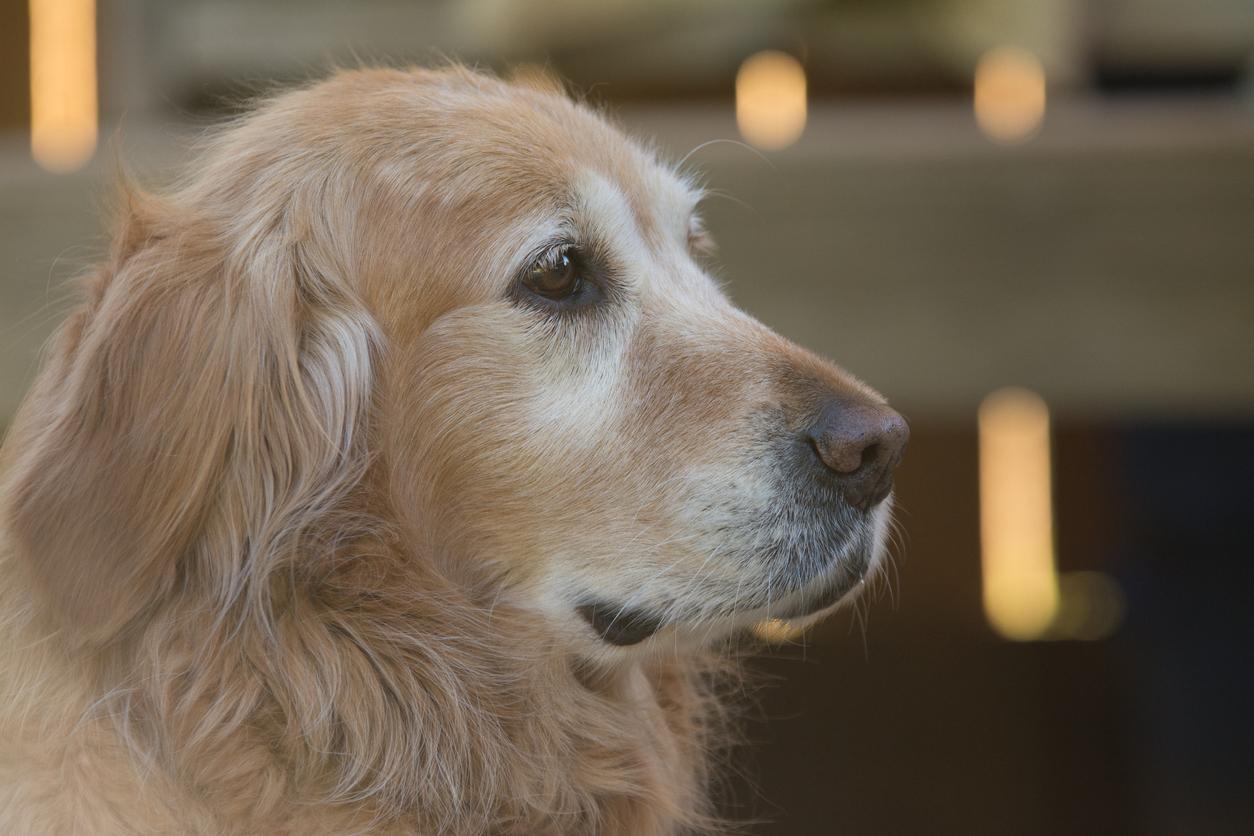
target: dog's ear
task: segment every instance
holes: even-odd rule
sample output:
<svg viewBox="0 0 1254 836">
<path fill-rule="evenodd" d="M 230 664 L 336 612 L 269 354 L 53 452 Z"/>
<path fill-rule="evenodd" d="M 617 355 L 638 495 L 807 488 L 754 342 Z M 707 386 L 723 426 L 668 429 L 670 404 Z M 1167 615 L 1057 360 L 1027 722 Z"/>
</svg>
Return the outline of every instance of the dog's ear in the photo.
<svg viewBox="0 0 1254 836">
<path fill-rule="evenodd" d="M 292 549 L 311 519 L 342 495 L 359 473 L 355 447 L 368 396 L 374 325 L 316 249 L 308 224 L 292 217 L 290 205 L 246 226 L 193 217 L 193 213 L 132 196 L 110 260 L 88 283 L 88 301 L 61 327 L 45 369 L 19 413 L 7 446 L 6 522 L 14 547 L 63 631 L 75 644 L 108 642 L 160 602 L 176 585 L 202 584 L 220 607 L 223 598 L 242 595 L 243 573 Z"/>
</svg>

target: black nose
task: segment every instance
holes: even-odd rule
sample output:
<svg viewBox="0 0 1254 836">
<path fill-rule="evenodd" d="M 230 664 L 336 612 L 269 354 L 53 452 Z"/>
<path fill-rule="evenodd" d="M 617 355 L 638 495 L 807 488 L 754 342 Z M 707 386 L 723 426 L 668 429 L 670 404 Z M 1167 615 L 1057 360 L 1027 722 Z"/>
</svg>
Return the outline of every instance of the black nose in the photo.
<svg viewBox="0 0 1254 836">
<path fill-rule="evenodd" d="M 903 455 L 909 436 L 909 429 L 903 417 L 886 405 L 857 396 L 842 395 L 828 399 L 816 421 L 804 432 L 819 461 L 834 479 L 840 493 L 851 504 L 865 511 L 882 501 L 892 489 L 893 473 Z"/>
</svg>

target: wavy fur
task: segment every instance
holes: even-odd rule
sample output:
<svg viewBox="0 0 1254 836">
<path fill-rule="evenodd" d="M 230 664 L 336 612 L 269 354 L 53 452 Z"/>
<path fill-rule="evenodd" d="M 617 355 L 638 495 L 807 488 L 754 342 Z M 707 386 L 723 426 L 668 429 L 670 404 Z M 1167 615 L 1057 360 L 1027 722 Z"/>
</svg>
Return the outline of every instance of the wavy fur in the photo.
<svg viewBox="0 0 1254 836">
<path fill-rule="evenodd" d="M 710 558 L 748 541 L 734 525 L 770 497 L 771 477 L 742 449 L 793 378 L 870 391 L 731 308 L 683 249 L 694 190 L 582 106 L 456 68 L 442 71 L 358 71 L 276 98 L 211 138 L 187 181 L 160 197 L 127 186 L 111 256 L 84 284 L 85 300 L 64 323 L 4 445 L 0 561 L 0 829 L 7 833 L 668 833 L 724 827 L 709 811 L 709 762 L 727 735 L 717 682 L 736 680 L 718 639 L 794 594 L 771 586 L 775 568 Z M 505 293 L 505 283 L 536 240 L 576 228 L 620 257 L 621 308 L 594 321 L 543 317 Z M 574 613 L 580 597 L 600 589 L 665 613 L 697 613 L 690 627 L 670 626 L 639 651 L 602 648 Z M 745 488 L 732 513 L 708 498 L 704 480 L 739 473 Z M 675 276 L 664 296 L 647 283 Z"/>
</svg>

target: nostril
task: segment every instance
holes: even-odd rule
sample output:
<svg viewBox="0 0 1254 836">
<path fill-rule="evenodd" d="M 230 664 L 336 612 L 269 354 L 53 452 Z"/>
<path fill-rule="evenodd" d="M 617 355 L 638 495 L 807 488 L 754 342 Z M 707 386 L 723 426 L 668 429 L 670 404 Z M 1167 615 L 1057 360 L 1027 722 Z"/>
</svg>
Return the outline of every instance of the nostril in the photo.
<svg viewBox="0 0 1254 836">
<path fill-rule="evenodd" d="M 818 464 L 823 467 L 829 467 L 823 452 L 819 439 L 812 435 L 806 435 L 805 439 L 808 443 L 809 448 Z"/>
<path fill-rule="evenodd" d="M 864 461 L 863 455 L 864 451 L 861 445 L 852 443 L 848 440 L 832 434 L 810 434 L 806 436 L 810 447 L 820 465 L 838 475 L 846 476 L 854 474 L 860 470 Z"/>
<path fill-rule="evenodd" d="M 863 449 L 860 459 L 859 470 L 874 466 L 880 457 L 881 449 L 880 444 L 873 442 Z"/>
</svg>

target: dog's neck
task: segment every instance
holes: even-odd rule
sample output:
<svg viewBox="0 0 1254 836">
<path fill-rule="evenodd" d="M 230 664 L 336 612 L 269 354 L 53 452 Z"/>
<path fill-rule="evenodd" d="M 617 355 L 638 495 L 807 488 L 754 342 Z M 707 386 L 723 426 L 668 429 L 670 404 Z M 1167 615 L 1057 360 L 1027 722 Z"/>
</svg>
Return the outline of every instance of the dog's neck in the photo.
<svg viewBox="0 0 1254 836">
<path fill-rule="evenodd" d="M 91 663 L 91 729 L 111 728 L 127 751 L 203 802 L 210 816 L 261 831 L 281 832 L 295 820 L 379 826 L 430 832 L 667 832 L 704 822 L 704 766 L 711 704 L 700 659 L 648 659 L 609 669 L 588 667 L 572 657 L 534 616 L 501 607 L 484 611 L 438 577 L 415 577 L 413 563 L 392 559 L 376 545 L 315 581 L 293 580 L 262 619 L 246 608 L 225 618 L 195 601 L 172 599 L 128 638 L 106 650 L 78 649 L 71 664 Z"/>
</svg>

